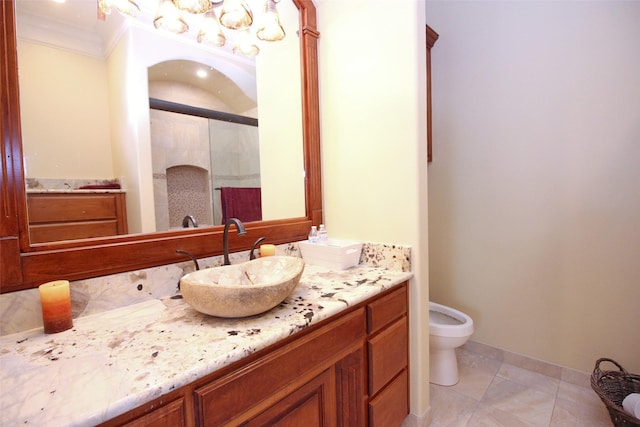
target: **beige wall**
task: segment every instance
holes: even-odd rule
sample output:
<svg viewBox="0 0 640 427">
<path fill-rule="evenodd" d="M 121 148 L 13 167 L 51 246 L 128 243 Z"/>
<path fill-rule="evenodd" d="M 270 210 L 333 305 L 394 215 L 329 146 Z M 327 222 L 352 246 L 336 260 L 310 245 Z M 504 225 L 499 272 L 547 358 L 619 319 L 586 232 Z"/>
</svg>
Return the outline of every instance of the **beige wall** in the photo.
<svg viewBox="0 0 640 427">
<path fill-rule="evenodd" d="M 340 1 L 324 0 L 318 2 L 320 89 L 323 177 L 324 217 L 330 236 L 376 242 L 404 244 L 412 247 L 412 265 L 415 278 L 410 282 L 411 376 L 411 413 L 420 416 L 428 409 L 428 290 L 426 160 L 424 3 L 412 1 L 393 2 L 377 0 Z"/>
<path fill-rule="evenodd" d="M 441 35 L 432 54 L 433 77 L 434 161 L 429 169 L 430 274 L 431 299 L 461 309 L 472 316 L 477 326 L 473 340 L 590 373 L 598 356 L 612 357 L 631 371 L 640 372 L 640 47 L 640 2 L 459 2 L 427 1 L 428 23 Z"/>
<path fill-rule="evenodd" d="M 108 100 L 107 67 L 103 60 L 26 41 L 20 39 L 18 43 L 22 133 L 27 178 L 76 179 L 114 179 L 110 138 Z"/>
<path fill-rule="evenodd" d="M 302 114 L 301 82 L 300 61 L 300 40 L 297 29 L 299 11 L 292 2 L 280 2 L 278 6 L 279 15 L 286 32 L 286 38 L 276 43 L 261 42 L 261 52 L 256 58 L 260 152 L 260 164 L 262 195 L 262 214 L 264 220 L 305 216 L 305 201 Z"/>
</svg>

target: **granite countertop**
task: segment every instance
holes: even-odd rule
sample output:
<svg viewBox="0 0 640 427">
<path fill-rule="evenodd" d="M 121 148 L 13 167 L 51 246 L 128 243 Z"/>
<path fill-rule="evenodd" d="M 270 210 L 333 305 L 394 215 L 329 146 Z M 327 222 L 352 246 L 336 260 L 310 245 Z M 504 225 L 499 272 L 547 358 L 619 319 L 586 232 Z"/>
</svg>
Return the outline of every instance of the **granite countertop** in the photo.
<svg viewBox="0 0 640 427">
<path fill-rule="evenodd" d="M 124 193 L 127 191 L 124 189 L 98 188 L 84 189 L 41 189 L 27 189 L 26 193 L 30 194 L 34 193 L 43 194 L 80 194 L 101 193 L 99 194 L 108 193 Z"/>
<path fill-rule="evenodd" d="M 225 319 L 207 316 L 193 310 L 184 300 L 167 298 L 149 301 L 76 319 L 72 329 L 57 334 L 45 335 L 42 328 L 0 337 L 0 425 L 90 426 L 103 422 L 206 375 L 376 295 L 411 278 L 411 273 L 359 266 L 343 271 L 335 271 L 307 264 L 297 289 L 279 306 L 263 314 L 243 319 Z"/>
</svg>

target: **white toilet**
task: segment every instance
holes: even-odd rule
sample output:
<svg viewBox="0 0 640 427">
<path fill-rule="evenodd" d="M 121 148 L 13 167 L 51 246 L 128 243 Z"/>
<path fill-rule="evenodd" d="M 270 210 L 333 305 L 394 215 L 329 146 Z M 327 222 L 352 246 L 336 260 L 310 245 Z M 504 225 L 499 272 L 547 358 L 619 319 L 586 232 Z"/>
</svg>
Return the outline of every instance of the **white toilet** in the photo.
<svg viewBox="0 0 640 427">
<path fill-rule="evenodd" d="M 449 386 L 456 384 L 459 379 L 457 361 L 455 349 L 465 343 L 474 332 L 473 320 L 467 315 L 455 309 L 429 301 L 430 350 L 430 382 L 438 385 Z"/>
</svg>

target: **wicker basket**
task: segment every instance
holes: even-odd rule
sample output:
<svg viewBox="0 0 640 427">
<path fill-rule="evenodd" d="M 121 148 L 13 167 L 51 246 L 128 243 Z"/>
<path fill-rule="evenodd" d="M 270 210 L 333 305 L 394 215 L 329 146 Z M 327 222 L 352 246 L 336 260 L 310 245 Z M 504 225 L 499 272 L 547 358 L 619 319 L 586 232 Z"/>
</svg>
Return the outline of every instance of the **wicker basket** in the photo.
<svg viewBox="0 0 640 427">
<path fill-rule="evenodd" d="M 591 387 L 595 391 L 606 406 L 612 421 L 616 427 L 640 427 L 640 420 L 622 409 L 622 402 L 626 396 L 632 393 L 640 393 L 640 375 L 630 374 L 619 364 L 612 359 L 604 358 L 599 358 L 596 363 L 594 370 L 591 376 Z M 600 369 L 601 362 L 609 362 L 617 366 L 620 370 L 608 371 L 604 371 Z"/>
</svg>

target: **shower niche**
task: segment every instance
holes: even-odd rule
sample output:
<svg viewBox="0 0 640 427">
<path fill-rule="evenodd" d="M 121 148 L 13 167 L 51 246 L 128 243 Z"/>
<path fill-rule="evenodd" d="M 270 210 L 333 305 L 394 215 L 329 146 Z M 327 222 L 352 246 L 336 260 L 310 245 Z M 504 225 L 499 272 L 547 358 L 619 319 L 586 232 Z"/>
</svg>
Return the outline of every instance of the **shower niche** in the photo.
<svg viewBox="0 0 640 427">
<path fill-rule="evenodd" d="M 185 216 L 192 215 L 199 226 L 210 226 L 223 224 L 225 217 L 224 206 L 233 211 L 232 203 L 240 204 L 235 210 L 242 221 L 261 220 L 254 215 L 256 203 L 260 204 L 260 156 L 257 121 L 255 125 L 232 122 L 167 111 L 152 109 L 150 113 L 156 231 L 162 231 L 181 228 Z M 229 193 L 228 189 L 235 189 L 234 198 L 223 201 L 223 195 Z M 242 218 L 244 211 L 239 207 L 252 205 L 252 210 L 246 210 L 246 216 Z"/>
</svg>

